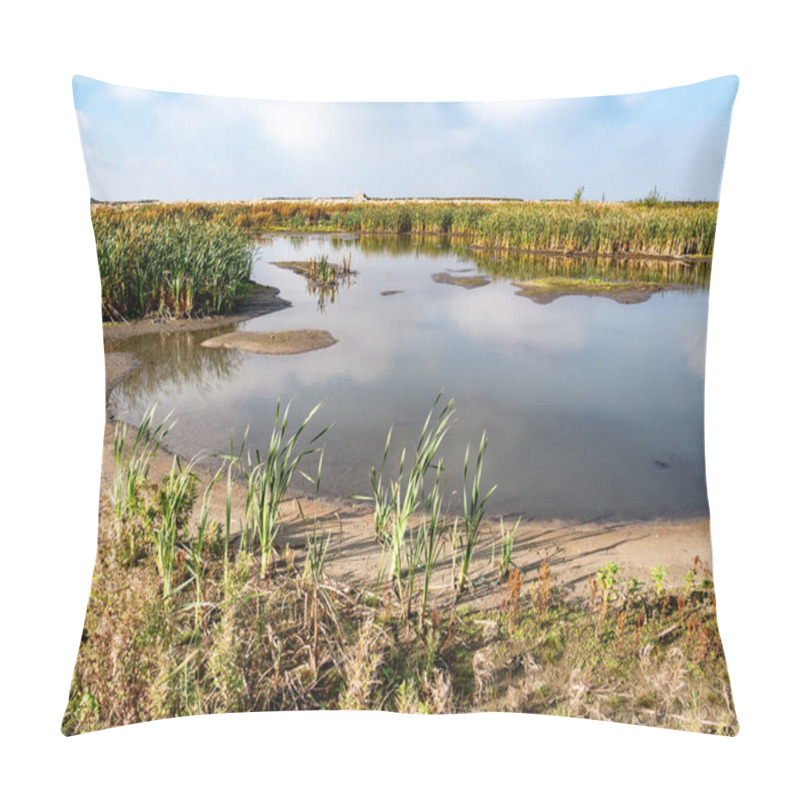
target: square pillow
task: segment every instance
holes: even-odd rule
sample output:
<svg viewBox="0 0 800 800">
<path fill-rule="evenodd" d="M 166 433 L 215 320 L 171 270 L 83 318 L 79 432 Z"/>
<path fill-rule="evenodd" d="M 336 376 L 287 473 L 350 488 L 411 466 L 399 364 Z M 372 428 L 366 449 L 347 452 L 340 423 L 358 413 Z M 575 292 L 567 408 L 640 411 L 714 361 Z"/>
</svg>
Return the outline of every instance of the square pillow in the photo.
<svg viewBox="0 0 800 800">
<path fill-rule="evenodd" d="M 281 103 L 143 91 L 76 76 L 73 91 L 88 174 L 101 283 L 107 410 L 96 566 L 62 732 L 69 735 L 154 719 L 211 713 L 300 709 L 372 709 L 429 714 L 500 710 L 592 718 L 727 735 L 739 730 L 717 623 L 704 463 L 703 404 L 706 321 L 719 192 L 737 78 L 729 77 L 635 95 L 501 103 Z"/>
</svg>

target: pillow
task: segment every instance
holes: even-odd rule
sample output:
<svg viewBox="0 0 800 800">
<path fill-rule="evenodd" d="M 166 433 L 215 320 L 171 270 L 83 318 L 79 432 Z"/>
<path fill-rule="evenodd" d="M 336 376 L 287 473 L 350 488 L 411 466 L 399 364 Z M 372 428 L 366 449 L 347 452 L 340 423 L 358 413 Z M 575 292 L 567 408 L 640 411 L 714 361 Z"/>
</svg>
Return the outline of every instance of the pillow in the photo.
<svg viewBox="0 0 800 800">
<path fill-rule="evenodd" d="M 101 283 L 107 402 L 97 562 L 62 732 L 68 735 L 160 718 L 221 712 L 302 709 L 377 709 L 414 713 L 503 710 L 610 720 L 727 735 L 739 730 L 717 623 L 704 466 L 703 394 L 706 315 L 721 175 L 737 78 L 731 77 L 636 95 L 505 103 L 280 103 L 142 91 L 76 76 L 73 89 L 88 174 Z"/>
</svg>

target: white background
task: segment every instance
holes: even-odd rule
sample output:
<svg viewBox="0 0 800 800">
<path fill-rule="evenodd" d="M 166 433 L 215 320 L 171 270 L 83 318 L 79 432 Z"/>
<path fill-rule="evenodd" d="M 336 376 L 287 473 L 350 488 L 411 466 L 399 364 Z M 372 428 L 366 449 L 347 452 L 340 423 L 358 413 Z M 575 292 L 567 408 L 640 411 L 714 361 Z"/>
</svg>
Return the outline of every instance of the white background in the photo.
<svg viewBox="0 0 800 800">
<path fill-rule="evenodd" d="M 798 562 L 797 343 L 798 264 L 797 71 L 789 3 L 663 2 L 435 3 L 269 2 L 77 2 L 16 3 L 4 12 L 2 31 L 2 243 L 0 268 L 3 374 L 2 496 L 3 557 L 2 785 L 14 797 L 78 796 L 107 797 L 239 794 L 310 796 L 528 796 L 550 791 L 561 797 L 731 795 L 781 797 L 796 791 Z M 59 731 L 85 610 L 93 564 L 103 415 L 103 354 L 87 185 L 72 104 L 70 80 L 74 73 L 144 88 L 275 99 L 328 100 L 490 100 L 619 93 L 666 87 L 732 73 L 741 77 L 723 182 L 712 285 L 707 376 L 707 456 L 719 616 L 742 731 L 735 740 L 614 724 L 519 715 L 481 715 L 427 719 L 375 713 L 281 713 L 165 721 L 67 739 Z"/>
</svg>

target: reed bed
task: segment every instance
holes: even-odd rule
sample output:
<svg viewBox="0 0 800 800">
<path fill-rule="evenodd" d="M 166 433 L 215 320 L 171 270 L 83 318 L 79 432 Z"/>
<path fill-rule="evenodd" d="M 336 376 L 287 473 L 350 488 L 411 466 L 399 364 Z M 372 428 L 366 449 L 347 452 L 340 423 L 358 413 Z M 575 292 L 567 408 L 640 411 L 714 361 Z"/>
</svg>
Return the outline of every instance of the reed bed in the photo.
<svg viewBox="0 0 800 800">
<path fill-rule="evenodd" d="M 678 257 L 712 255 L 718 205 L 710 202 L 649 202 L 645 200 L 627 203 L 504 201 L 495 202 L 449 201 L 372 201 L 360 203 L 309 201 L 265 201 L 245 203 L 209 204 L 194 203 L 93 206 L 93 217 L 117 219 L 129 216 L 146 220 L 182 220 L 223 221 L 234 227 L 253 232 L 286 231 L 334 231 L 389 234 L 409 233 L 459 236 L 480 247 L 526 251 L 591 253 L 608 255 L 641 254 Z"/>
<path fill-rule="evenodd" d="M 109 320 L 133 319 L 155 313 L 171 317 L 202 316 L 229 313 L 247 290 L 251 273 L 254 249 L 251 240 L 244 231 L 222 219 L 206 221 L 187 215 L 150 215 L 138 213 L 99 213 L 96 208 L 92 215 L 101 280 L 103 317 Z"/>
</svg>

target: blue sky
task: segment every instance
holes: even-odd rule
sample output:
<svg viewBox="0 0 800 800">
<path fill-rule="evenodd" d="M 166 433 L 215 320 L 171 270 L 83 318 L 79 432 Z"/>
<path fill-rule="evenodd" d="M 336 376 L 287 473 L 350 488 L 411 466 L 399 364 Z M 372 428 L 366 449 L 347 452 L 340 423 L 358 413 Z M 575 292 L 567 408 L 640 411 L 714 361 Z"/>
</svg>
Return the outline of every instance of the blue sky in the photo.
<svg viewBox="0 0 800 800">
<path fill-rule="evenodd" d="M 374 197 L 447 196 L 519 197 L 525 199 L 571 198 L 578 186 L 585 186 L 584 198 L 615 201 L 641 198 L 654 188 L 671 199 L 718 200 L 731 111 L 739 80 L 732 76 L 648 93 L 573 99 L 487 103 L 286 103 L 127 89 L 76 75 L 72 86 L 92 197 L 102 200 L 244 200 L 265 197 L 352 196 L 356 189 Z"/>
</svg>

